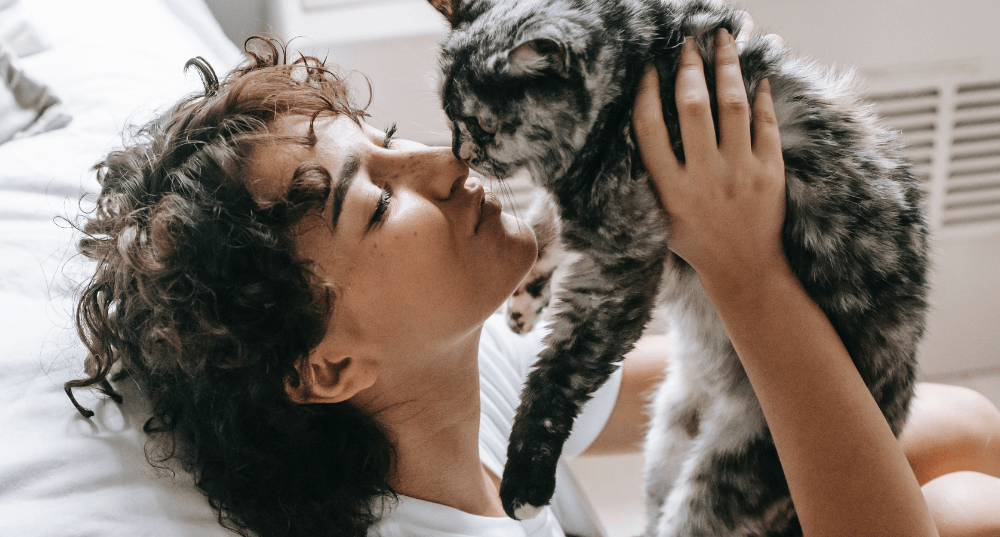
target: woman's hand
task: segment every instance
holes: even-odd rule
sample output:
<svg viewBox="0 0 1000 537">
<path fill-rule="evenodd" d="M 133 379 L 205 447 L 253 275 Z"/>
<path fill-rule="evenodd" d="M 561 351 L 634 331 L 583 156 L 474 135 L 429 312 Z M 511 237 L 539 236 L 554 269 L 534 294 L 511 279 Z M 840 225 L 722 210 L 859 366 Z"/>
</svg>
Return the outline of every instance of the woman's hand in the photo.
<svg viewBox="0 0 1000 537">
<path fill-rule="evenodd" d="M 670 221 L 669 247 L 695 268 L 723 323 L 759 401 L 775 444 L 804 535 L 823 536 L 933 537 L 937 535 L 918 484 L 895 437 L 831 323 L 791 272 L 780 242 L 785 209 L 785 181 L 778 129 L 767 83 L 762 84 L 753 105 L 753 125 L 738 63 L 736 42 L 725 32 L 717 37 L 716 75 L 720 133 L 716 136 L 702 62 L 691 42 L 685 42 L 675 87 L 686 162 L 681 165 L 674 156 L 663 120 L 656 71 L 647 72 L 633 112 L 633 124 L 641 154 Z"/>
<path fill-rule="evenodd" d="M 768 82 L 762 81 L 753 104 L 753 123 L 740 69 L 736 42 L 728 32 L 720 30 L 716 36 L 716 75 L 720 133 L 716 135 L 702 61 L 692 37 L 684 42 L 676 84 L 676 97 L 686 162 L 682 165 L 675 157 L 663 118 L 657 74 L 654 67 L 648 67 L 633 112 L 633 125 L 641 155 L 669 218 L 671 233 L 668 246 L 697 270 L 704 284 L 710 281 L 737 285 L 788 265 L 780 243 L 785 207 L 785 181 L 779 134 Z"/>
</svg>

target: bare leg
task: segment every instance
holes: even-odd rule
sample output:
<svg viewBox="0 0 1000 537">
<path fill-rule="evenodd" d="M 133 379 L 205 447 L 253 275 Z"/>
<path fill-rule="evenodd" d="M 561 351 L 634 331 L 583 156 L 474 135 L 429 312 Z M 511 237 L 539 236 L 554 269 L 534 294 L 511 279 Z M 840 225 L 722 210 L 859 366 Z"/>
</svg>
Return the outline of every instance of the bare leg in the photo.
<svg viewBox="0 0 1000 537">
<path fill-rule="evenodd" d="M 962 471 L 950 473 L 936 478 L 922 487 L 924 496 L 941 537 L 995 537 L 1000 534 L 1000 478 L 977 472 Z"/>
</svg>

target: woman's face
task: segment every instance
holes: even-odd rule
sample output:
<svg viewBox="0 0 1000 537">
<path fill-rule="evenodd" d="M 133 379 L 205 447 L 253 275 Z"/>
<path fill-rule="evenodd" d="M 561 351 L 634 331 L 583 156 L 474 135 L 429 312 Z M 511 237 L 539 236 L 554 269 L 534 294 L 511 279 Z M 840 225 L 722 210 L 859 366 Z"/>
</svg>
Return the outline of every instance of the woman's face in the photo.
<svg viewBox="0 0 1000 537">
<path fill-rule="evenodd" d="M 304 217 L 295 240 L 301 258 L 313 261 L 320 274 L 335 285 L 331 332 L 382 356 L 425 353 L 468 337 L 502 303 L 529 270 L 537 254 L 534 236 L 525 223 L 501 211 L 498 198 L 484 191 L 481 181 L 468 177 L 469 168 L 446 148 L 429 147 L 411 141 L 393 140 L 386 145 L 386 133 L 342 116 L 316 119 L 314 128 L 319 141 L 313 148 L 292 144 L 274 144 L 258 148 L 252 159 L 250 187 L 255 196 L 271 199 L 282 197 L 296 168 L 307 161 L 323 165 L 332 176 L 331 194 L 321 213 Z M 279 119 L 272 129 L 283 135 L 305 136 L 310 118 L 291 116 Z"/>
</svg>

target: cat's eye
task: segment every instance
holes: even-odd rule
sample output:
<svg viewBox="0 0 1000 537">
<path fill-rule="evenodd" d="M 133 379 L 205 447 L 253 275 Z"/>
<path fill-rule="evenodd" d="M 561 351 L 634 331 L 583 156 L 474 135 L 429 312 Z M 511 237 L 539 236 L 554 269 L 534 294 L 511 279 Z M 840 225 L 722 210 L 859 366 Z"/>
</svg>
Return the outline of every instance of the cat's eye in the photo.
<svg viewBox="0 0 1000 537">
<path fill-rule="evenodd" d="M 495 119 L 489 118 L 478 118 L 479 125 L 482 130 L 489 133 L 494 134 L 499 130 L 499 123 Z"/>
</svg>

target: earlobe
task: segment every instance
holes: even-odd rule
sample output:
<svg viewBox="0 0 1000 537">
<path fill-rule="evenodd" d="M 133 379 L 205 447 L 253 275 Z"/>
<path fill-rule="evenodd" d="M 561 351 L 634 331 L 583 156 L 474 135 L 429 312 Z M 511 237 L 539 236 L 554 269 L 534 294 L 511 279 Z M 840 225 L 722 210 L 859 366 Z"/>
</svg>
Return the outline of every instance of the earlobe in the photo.
<svg viewBox="0 0 1000 537">
<path fill-rule="evenodd" d="M 343 356 L 331 359 L 313 354 L 296 366 L 299 376 L 298 386 L 293 386 L 289 378 L 285 382 L 285 390 L 291 401 L 302 404 L 325 403 L 336 403 L 346 401 L 359 392 L 373 385 L 378 376 L 378 368 L 372 360 L 358 359 L 347 356 Z"/>
</svg>

